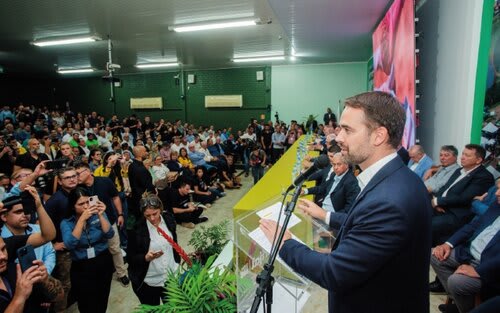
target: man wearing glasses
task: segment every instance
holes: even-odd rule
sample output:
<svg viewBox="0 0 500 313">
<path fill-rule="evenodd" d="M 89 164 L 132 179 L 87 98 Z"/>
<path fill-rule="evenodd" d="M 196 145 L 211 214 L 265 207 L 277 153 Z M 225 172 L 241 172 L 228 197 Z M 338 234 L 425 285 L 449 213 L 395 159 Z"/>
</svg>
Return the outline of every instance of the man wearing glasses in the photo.
<svg viewBox="0 0 500 313">
<path fill-rule="evenodd" d="M 62 169 L 57 173 L 59 188 L 48 200 L 45 205 L 46 209 L 56 228 L 56 237 L 53 241 L 53 246 L 56 251 L 56 265 L 53 272 L 53 276 L 61 281 L 64 291 L 64 298 L 60 301 L 55 303 L 54 312 L 64 312 L 67 306 L 67 297 L 71 287 L 70 275 L 71 261 L 71 257 L 70 253 L 66 248 L 63 242 L 60 226 L 61 221 L 71 215 L 71 209 L 68 208 L 68 196 L 71 191 L 77 187 L 78 183 L 78 176 L 74 167 L 67 167 Z"/>
</svg>

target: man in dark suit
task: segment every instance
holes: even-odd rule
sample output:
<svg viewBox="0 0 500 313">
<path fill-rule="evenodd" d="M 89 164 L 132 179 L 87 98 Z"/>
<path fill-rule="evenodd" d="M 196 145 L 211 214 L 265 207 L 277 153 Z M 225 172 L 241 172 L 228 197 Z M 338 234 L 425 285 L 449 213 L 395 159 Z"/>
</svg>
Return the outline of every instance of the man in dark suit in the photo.
<svg viewBox="0 0 500 313">
<path fill-rule="evenodd" d="M 431 265 L 450 296 L 454 301 L 460 312 L 468 312 L 473 308 L 475 295 L 482 290 L 496 294 L 500 293 L 500 282 L 499 278 L 500 266 L 500 190 L 496 190 L 497 201 L 490 206 L 484 215 L 480 216 L 461 228 L 443 244 L 435 247 L 432 252 Z M 444 305 L 443 309 L 447 312 L 451 311 L 450 305 Z"/>
<path fill-rule="evenodd" d="M 143 162 L 148 156 L 148 152 L 144 146 L 135 146 L 133 149 L 134 158 L 130 164 L 128 174 L 132 192 L 131 196 L 129 200 L 129 212 L 138 220 L 141 216 L 139 203 L 142 196 L 145 191 L 154 192 L 155 188 L 152 182 L 152 178 L 151 174 L 148 170 L 144 165 Z"/>
<path fill-rule="evenodd" d="M 401 141 L 404 128 L 405 114 L 398 100 L 383 92 L 368 92 L 347 99 L 340 123 L 341 130 L 336 139 L 348 162 L 359 165 L 363 172 L 357 177 L 361 191 L 350 210 L 344 217 L 344 221 L 330 255 L 317 252 L 291 238 L 291 234 L 287 230 L 279 255 L 293 269 L 329 291 L 329 313 L 344 313 L 375 312 L 390 313 L 394 312 L 416 313 L 429 312 L 428 275 L 431 243 L 430 230 L 432 209 L 424 183 L 397 157 L 396 150 Z M 277 226 L 275 222 L 261 219 L 261 228 L 271 241 Z"/>
<path fill-rule="evenodd" d="M 304 189 L 304 194 L 312 194 L 321 195 L 321 197 L 316 198 L 316 203 L 328 212 L 348 212 L 360 190 L 355 176 L 349 168 L 349 165 L 341 153 L 332 154 L 330 151 L 328 154 L 331 165 L 331 172 L 330 178 L 320 185 L 310 188 Z"/>
<path fill-rule="evenodd" d="M 484 194 L 494 183 L 494 179 L 491 173 L 486 170 L 482 163 L 486 153 L 483 147 L 473 144 L 467 144 L 464 149 L 461 156 L 461 162 L 462 168 L 457 169 L 452 175 L 446 184 L 433 194 L 432 204 L 435 210 L 432 220 L 432 234 L 433 246 L 442 243 L 457 230 L 471 220 L 473 214 L 470 209 L 473 198 Z"/>
</svg>

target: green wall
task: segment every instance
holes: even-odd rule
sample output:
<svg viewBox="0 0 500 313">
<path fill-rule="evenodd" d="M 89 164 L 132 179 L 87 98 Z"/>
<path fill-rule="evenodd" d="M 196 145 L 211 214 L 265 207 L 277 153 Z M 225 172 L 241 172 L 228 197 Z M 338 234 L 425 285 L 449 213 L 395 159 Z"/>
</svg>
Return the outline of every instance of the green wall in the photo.
<svg viewBox="0 0 500 313">
<path fill-rule="evenodd" d="M 277 66 L 272 66 L 272 113 L 278 112 L 280 119 L 288 123 L 292 118 L 301 122 L 310 114 L 317 115 L 317 122 L 323 123 L 322 118 L 328 106 L 338 116 L 343 108 L 342 100 L 353 95 L 367 90 L 367 62 L 349 63 Z"/>
<path fill-rule="evenodd" d="M 270 68 L 246 68 L 177 72 L 151 73 L 128 75 L 115 75 L 122 80 L 122 87 L 115 88 L 116 112 L 120 117 L 129 115 L 134 113 L 140 116 L 150 115 L 155 121 L 161 118 L 168 120 L 183 119 L 198 125 L 213 125 L 217 127 L 231 126 L 238 129 L 245 127 L 251 117 L 257 117 L 261 114 L 266 113 L 267 107 L 270 103 Z M 57 80 L 57 97 L 59 103 L 70 102 L 72 110 L 86 112 L 96 110 L 108 116 L 113 113 L 113 104 L 109 101 L 110 95 L 110 85 L 97 77 L 88 77 L 86 78 L 66 78 Z M 209 109 L 204 108 L 204 95 L 228 95 L 231 94 L 243 94 L 243 108 Z M 130 101 L 131 97 L 163 97 L 163 110 L 130 110 Z M 264 71 L 266 79 L 262 81 L 256 81 L 256 71 Z M 195 74 L 195 84 L 187 84 L 188 74 Z"/>
</svg>

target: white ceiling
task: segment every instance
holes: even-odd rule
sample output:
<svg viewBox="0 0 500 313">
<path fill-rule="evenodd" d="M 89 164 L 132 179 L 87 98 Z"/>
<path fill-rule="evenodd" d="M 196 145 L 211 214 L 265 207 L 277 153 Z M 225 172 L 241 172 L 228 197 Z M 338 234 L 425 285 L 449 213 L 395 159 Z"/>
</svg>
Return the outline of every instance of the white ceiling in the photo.
<svg viewBox="0 0 500 313">
<path fill-rule="evenodd" d="M 90 66 L 104 71 L 108 55 L 106 41 L 68 46 L 39 48 L 29 43 L 34 40 L 50 37 L 93 34 L 105 39 L 110 35 L 113 43 L 113 61 L 122 67 L 116 74 L 140 71 L 133 66 L 138 63 L 178 59 L 184 69 L 201 69 L 293 63 L 289 60 L 274 63 L 246 64 L 242 65 L 230 62 L 234 55 L 278 51 L 290 56 L 293 46 L 297 56 L 295 63 L 321 63 L 359 61 L 366 61 L 371 53 L 371 33 L 392 0 L 141 0 L 90 0 L 86 1 L 66 0 L 15 0 L 0 3 L 0 65 L 6 73 L 46 74 L 55 72 L 55 67 L 79 67 Z M 205 31 L 190 33 L 176 33 L 169 30 L 171 25 L 229 18 L 242 17 L 259 18 L 264 22 L 257 26 L 233 29 Z"/>
</svg>

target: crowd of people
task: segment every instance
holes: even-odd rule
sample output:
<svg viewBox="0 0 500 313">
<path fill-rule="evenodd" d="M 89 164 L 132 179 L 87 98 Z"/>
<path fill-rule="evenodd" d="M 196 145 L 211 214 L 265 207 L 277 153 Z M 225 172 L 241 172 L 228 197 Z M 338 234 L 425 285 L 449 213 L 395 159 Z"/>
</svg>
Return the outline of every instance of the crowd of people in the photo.
<svg viewBox="0 0 500 313">
<path fill-rule="evenodd" d="M 132 115 L 121 120 L 115 115 L 107 118 L 95 112 L 85 114 L 34 107 L 22 105 L 12 108 L 5 106 L 0 112 L 0 198 L 2 205 L 2 238 L 21 236 L 25 238 L 7 246 L 8 253 L 2 254 L 9 269 L 0 269 L 2 280 L 0 287 L 1 308 L 8 312 L 23 312 L 22 301 L 26 312 L 62 312 L 76 300 L 80 312 L 106 312 L 113 271 L 123 286 L 131 285 L 142 304 L 159 304 L 167 271 L 176 269 L 180 259 L 176 239 L 176 225 L 191 228 L 208 220 L 210 210 L 217 209 L 216 201 L 230 190 L 241 188 L 241 175 L 253 175 L 255 184 L 264 175 L 264 171 L 281 157 L 287 147 L 291 146 L 304 132 L 303 126 L 294 121 L 289 127 L 281 122 L 259 123 L 253 118 L 245 130 L 233 132 L 230 127 L 216 130 L 211 126 L 197 126 L 179 121 L 168 122 L 164 120 L 152 121 L 149 116 L 140 119 Z M 47 282 L 51 287 L 51 293 L 46 292 L 45 288 L 31 288 L 33 282 L 13 267 L 17 249 L 27 243 L 35 247 L 37 266 L 40 270 L 35 282 Z M 37 211 L 29 214 L 23 208 L 28 191 L 36 195 Z M 238 173 L 235 163 L 241 163 L 242 170 Z"/>
<path fill-rule="evenodd" d="M 363 290 L 354 292 L 353 301 L 360 297 L 377 298 L 385 285 L 406 275 L 413 288 L 401 290 L 400 298 L 408 303 L 393 302 L 394 307 L 428 308 L 428 292 L 446 292 L 451 300 L 439 307 L 442 312 L 470 312 L 480 301 L 491 303 L 500 292 L 500 257 L 499 244 L 500 184 L 484 166 L 485 150 L 481 145 L 467 144 L 460 153 L 453 145 L 442 145 L 437 165 L 419 144 L 407 149 L 399 145 L 397 122 L 385 124 L 383 118 L 392 119 L 400 113 L 396 108 L 367 119 L 374 124 L 361 129 L 363 115 L 374 114 L 368 107 L 379 101 L 392 101 L 371 93 L 347 100 L 345 113 L 338 127 L 336 117 L 329 109 L 324 116 L 324 124 L 310 123 L 304 126 L 292 121 L 289 125 L 279 122 L 258 122 L 253 118 L 245 130 L 233 132 L 230 127 L 219 129 L 175 121 L 140 119 L 133 115 L 121 120 L 115 115 L 108 118 L 93 112 L 87 115 L 65 111 L 41 109 L 20 105 L 12 110 L 6 106 L 0 113 L 0 211 L 2 224 L 0 246 L 0 312 L 62 312 L 75 300 L 81 312 L 106 312 L 113 271 L 124 287 L 130 284 L 141 303 L 155 305 L 160 303 L 167 272 L 176 269 L 184 255 L 177 243 L 176 226 L 191 228 L 208 220 L 210 211 L 217 208 L 217 200 L 231 190 L 241 188 L 241 175 L 252 175 L 255 183 L 305 131 L 314 131 L 318 139 L 309 147 L 328 156 L 331 165 L 310 177 L 317 182 L 316 187 L 303 189 L 301 193 L 314 195 L 314 201 L 301 199 L 298 206 L 305 213 L 327 224 L 337 237 L 331 259 L 326 255 L 310 255 L 286 235 L 280 256 L 295 269 L 331 291 L 329 305 L 342 311 L 345 304 L 364 309 L 363 304 L 337 297 L 364 284 Z M 30 269 L 23 272 L 15 263 L 17 250 L 27 244 L 35 247 L 36 259 Z M 262 220 L 262 228 L 267 235 L 274 234 L 275 224 Z M 390 251 L 380 252 L 377 246 L 389 246 L 400 252 L 392 259 L 387 256 Z M 327 276 L 322 270 L 308 268 L 317 264 L 333 267 Z M 436 280 L 427 285 L 429 266 L 436 272 Z M 365 144 L 360 141 L 360 134 L 370 134 Z M 411 262 L 413 275 L 404 274 Z M 313 160 L 307 158 L 303 166 L 311 166 Z M 241 164 L 241 173 L 236 168 L 237 162 Z M 376 265 L 380 274 L 373 276 Z"/>
</svg>

